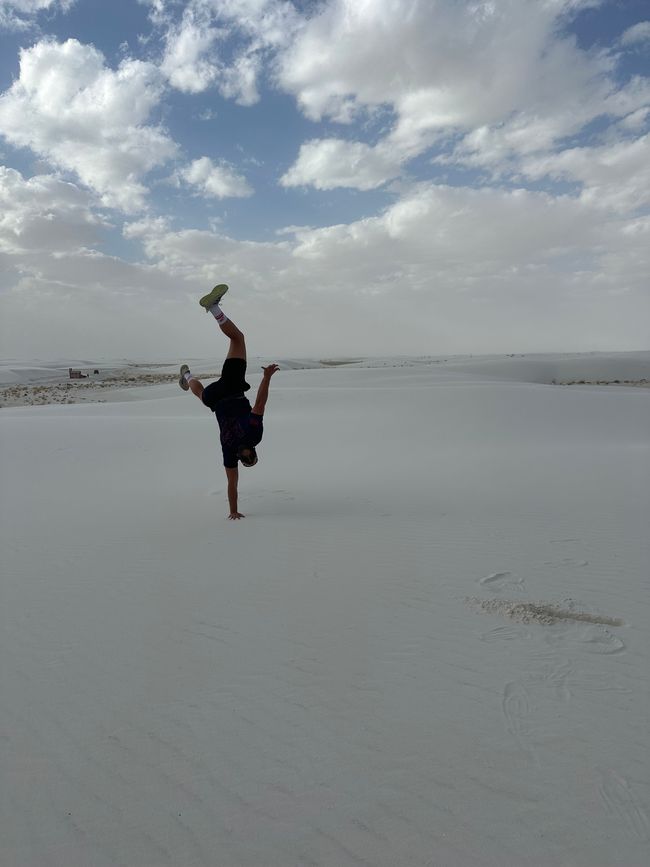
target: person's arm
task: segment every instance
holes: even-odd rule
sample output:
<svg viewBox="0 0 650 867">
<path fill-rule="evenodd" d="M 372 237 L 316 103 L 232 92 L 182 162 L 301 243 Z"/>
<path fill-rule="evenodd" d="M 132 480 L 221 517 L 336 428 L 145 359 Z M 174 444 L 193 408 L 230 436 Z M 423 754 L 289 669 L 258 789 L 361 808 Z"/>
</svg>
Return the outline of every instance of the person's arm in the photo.
<svg viewBox="0 0 650 867">
<path fill-rule="evenodd" d="M 279 369 L 278 364 L 272 364 L 267 367 L 262 368 L 264 372 L 258 390 L 255 403 L 252 409 L 253 414 L 262 416 L 268 399 L 269 387 L 271 378 Z"/>
<path fill-rule="evenodd" d="M 231 468 L 225 467 L 227 479 L 227 492 L 229 505 L 230 509 L 229 520 L 237 520 L 246 516 L 238 512 L 238 467 Z"/>
</svg>

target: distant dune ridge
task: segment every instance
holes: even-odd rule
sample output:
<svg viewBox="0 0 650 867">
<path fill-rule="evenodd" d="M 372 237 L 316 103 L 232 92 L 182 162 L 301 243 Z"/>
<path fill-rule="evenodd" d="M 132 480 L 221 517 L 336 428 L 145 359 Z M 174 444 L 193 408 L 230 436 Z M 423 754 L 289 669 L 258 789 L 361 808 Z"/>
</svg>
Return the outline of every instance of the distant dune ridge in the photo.
<svg viewBox="0 0 650 867">
<path fill-rule="evenodd" d="M 428 356 L 393 358 L 290 359 L 281 361 L 283 369 L 310 369 L 352 367 L 425 367 L 434 365 L 450 372 L 475 374 L 479 376 L 500 380 L 563 385 L 620 385 L 646 388 L 650 386 L 650 352 L 600 353 L 557 355 L 451 356 Z M 177 379 L 180 363 L 111 361 L 98 364 L 92 361 L 76 359 L 44 363 L 9 361 L 0 361 L 0 407 L 57 403 L 104 402 L 111 399 L 108 392 L 132 387 L 170 383 Z M 219 377 L 222 362 L 213 360 L 193 360 L 192 367 L 198 378 L 210 380 Z M 67 374 L 70 367 L 82 370 L 89 379 L 72 381 Z"/>
</svg>

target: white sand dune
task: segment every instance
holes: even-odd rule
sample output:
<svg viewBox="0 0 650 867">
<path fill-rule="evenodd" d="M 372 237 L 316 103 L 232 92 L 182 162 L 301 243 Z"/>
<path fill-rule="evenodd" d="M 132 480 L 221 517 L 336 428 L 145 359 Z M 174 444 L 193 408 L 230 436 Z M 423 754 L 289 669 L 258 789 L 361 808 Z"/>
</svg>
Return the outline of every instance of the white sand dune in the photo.
<svg viewBox="0 0 650 867">
<path fill-rule="evenodd" d="M 173 383 L 116 392 L 109 403 L 14 407 L 0 410 L 2 475 L 1 522 L 0 740 L 3 755 L 0 862 L 5 867 L 304 867 L 426 867 L 642 867 L 650 853 L 648 541 L 650 400 L 646 389 L 586 386 L 562 388 L 525 381 L 538 375 L 523 358 L 505 362 L 420 360 L 280 371 L 273 381 L 258 467 L 241 471 L 241 522 L 228 522 L 216 421 Z M 650 357 L 646 352 L 629 364 L 598 357 L 595 379 L 642 378 Z M 586 615 L 584 619 L 535 617 L 534 605 Z M 566 357 L 539 359 L 559 382 Z M 583 360 L 565 378 L 591 379 Z M 532 616 L 510 617 L 518 604 Z"/>
</svg>

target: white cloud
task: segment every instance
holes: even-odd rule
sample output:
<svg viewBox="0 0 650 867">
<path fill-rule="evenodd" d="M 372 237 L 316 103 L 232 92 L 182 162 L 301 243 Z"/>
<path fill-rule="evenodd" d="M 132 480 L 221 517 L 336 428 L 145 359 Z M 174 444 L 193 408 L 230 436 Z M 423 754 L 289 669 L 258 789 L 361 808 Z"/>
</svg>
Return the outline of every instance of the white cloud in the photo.
<svg viewBox="0 0 650 867">
<path fill-rule="evenodd" d="M 5 355 L 41 358 L 85 354 L 90 357 L 112 353 L 121 339 L 134 355 L 140 351 L 138 341 L 153 351 L 160 351 L 148 340 L 153 333 L 161 335 L 172 345 L 175 330 L 172 315 L 152 329 L 142 320 L 142 312 L 162 303 L 173 304 L 175 293 L 184 298 L 183 280 L 177 274 L 171 277 L 153 265 L 127 262 L 117 257 L 103 254 L 97 248 L 110 224 L 95 209 L 95 197 L 86 190 L 53 175 L 38 175 L 27 179 L 13 169 L 0 166 L 0 344 Z"/>
<path fill-rule="evenodd" d="M 211 275 L 215 260 L 234 281 L 264 288 L 281 278 L 301 295 L 335 287 L 351 297 L 377 286 L 391 292 L 406 268 L 412 274 L 408 283 L 402 282 L 403 292 L 426 289 L 438 297 L 441 279 L 447 288 L 463 289 L 466 278 L 479 274 L 487 279 L 494 271 L 509 275 L 515 267 L 541 266 L 562 260 L 562 270 L 572 270 L 566 257 L 572 253 L 583 261 L 586 248 L 595 256 L 608 229 L 604 227 L 603 212 L 575 199 L 519 190 L 508 192 L 491 188 L 474 190 L 421 183 L 377 217 L 324 228 L 293 227 L 293 240 L 268 243 L 236 241 L 222 234 L 195 230 L 172 231 L 165 220 L 142 220 L 125 229 L 129 237 L 141 239 L 149 258 L 171 273 L 193 266 L 200 275 L 205 267 Z M 306 268 L 310 280 L 302 281 Z M 516 278 L 512 277 L 512 288 L 516 292 Z M 488 288 L 479 286 L 477 291 L 484 293 Z"/>
<path fill-rule="evenodd" d="M 253 190 L 244 177 L 238 173 L 234 168 L 225 162 L 216 165 L 209 157 L 202 157 L 192 162 L 179 172 L 179 177 L 186 183 L 196 188 L 203 196 L 221 199 L 231 197 L 247 197 L 253 194 Z"/>
<path fill-rule="evenodd" d="M 355 223 L 300 233 L 294 255 L 326 262 L 340 272 L 352 267 L 358 272 L 360 268 L 375 281 L 393 280 L 407 262 L 410 269 L 409 288 L 427 288 L 434 293 L 439 280 L 443 280 L 449 289 L 469 289 L 473 277 L 480 274 L 487 283 L 497 274 L 505 277 L 518 267 L 546 266 L 578 250 L 580 255 L 599 236 L 601 217 L 574 200 L 517 190 L 510 192 L 489 188 L 479 190 L 426 184 L 420 184 L 379 216 Z M 472 290 L 480 294 L 487 290 L 485 285 Z"/>
<path fill-rule="evenodd" d="M 249 106 L 258 102 L 259 96 L 257 81 L 261 66 L 261 59 L 252 51 L 251 53 L 242 53 L 233 60 L 231 64 L 223 67 L 219 84 L 219 90 L 224 97 L 233 99 L 241 105 Z"/>
<path fill-rule="evenodd" d="M 93 209 L 93 197 L 80 188 L 53 175 L 38 175 L 26 180 L 18 171 L 0 165 L 0 251 L 6 254 L 30 253 L 47 251 L 56 252 L 76 250 L 97 242 L 99 230 L 108 224 Z"/>
<path fill-rule="evenodd" d="M 497 0 L 459 3 L 454 0 L 415 0 L 408 4 L 384 0 L 362 3 L 351 0 L 329 0 L 299 29 L 290 45 L 279 55 L 277 80 L 281 87 L 294 95 L 305 114 L 314 121 L 327 119 L 348 123 L 381 106 L 392 110 L 395 119 L 392 129 L 375 147 L 363 149 L 371 178 L 377 177 L 377 156 L 390 153 L 393 164 L 401 165 L 452 135 L 467 134 L 455 157 L 469 164 L 508 167 L 508 161 L 521 155 L 553 149 L 562 138 L 576 133 L 598 115 L 624 116 L 640 108 L 648 100 L 648 83 L 640 78 L 619 88 L 614 77 L 616 58 L 607 52 L 582 52 L 573 37 L 560 35 L 562 18 L 594 3 L 563 0 Z M 304 151 L 286 177 L 307 177 Z M 347 185 L 350 172 L 341 171 L 341 185 Z M 306 156 L 314 157 L 312 146 Z"/>
<path fill-rule="evenodd" d="M 263 60 L 269 52 L 287 43 L 299 19 L 292 3 L 275 0 L 191 0 L 184 9 L 180 23 L 173 22 L 162 6 L 154 7 L 154 20 L 166 28 L 166 47 L 162 67 L 172 86 L 182 91 L 194 93 L 202 92 L 213 86 L 226 98 L 249 107 L 259 101 L 258 81 L 263 68 Z M 228 43 L 232 37 L 235 41 L 236 47 Z"/>
<path fill-rule="evenodd" d="M 86 187 L 46 174 L 27 179 L 7 168 L 0 173 L 0 249 L 5 353 L 39 355 L 75 352 L 138 354 L 218 354 L 224 346 L 195 301 L 208 287 L 223 280 L 231 284 L 227 310 L 246 331 L 252 352 L 284 355 L 636 349 L 647 343 L 650 218 L 643 214 L 648 203 L 650 144 L 645 132 L 650 96 L 647 78 L 619 84 L 614 50 L 583 52 L 561 26 L 580 4 L 564 0 L 362 0 L 328 0 L 296 6 L 276 0 L 192 0 L 186 4 L 153 0 L 148 4 L 165 40 L 164 70 L 127 60 L 113 71 L 94 47 L 43 41 L 23 53 L 19 80 L 0 98 L 0 129 L 15 146 L 24 146 L 63 171 L 74 172 Z M 474 189 L 422 183 L 393 185 L 396 202 L 380 214 L 350 223 L 316 228 L 293 226 L 268 243 L 235 240 L 217 226 L 212 231 L 176 230 L 171 218 L 146 216 L 122 228 L 131 251 L 141 244 L 145 260 L 136 264 L 99 252 L 104 223 L 97 201 L 136 212 L 146 201 L 146 173 L 178 154 L 176 146 L 152 118 L 169 82 L 187 93 L 213 88 L 247 106 L 258 100 L 265 72 L 296 99 L 308 117 L 348 124 L 345 136 L 322 128 L 311 133 L 280 183 L 328 189 L 341 186 L 370 190 L 400 175 L 412 158 L 436 146 L 435 156 L 480 170 L 495 185 Z M 244 196 L 253 192 L 244 177 L 208 147 L 194 153 L 213 153 L 176 170 L 175 179 L 205 197 Z M 581 190 L 568 196 L 497 188 L 503 177 L 523 183 L 569 182 Z M 612 121 L 595 144 L 576 146 L 581 129 L 596 117 Z M 630 45 L 642 45 L 638 32 L 626 35 Z"/>
<path fill-rule="evenodd" d="M 650 217 L 626 218 L 592 199 L 489 188 L 474 190 L 423 183 L 414 187 L 380 215 L 351 223 L 316 229 L 295 227 L 283 238 L 266 243 L 236 240 L 218 231 L 174 230 L 168 220 L 147 218 L 124 227 L 126 238 L 141 243 L 149 262 L 134 264 L 62 243 L 55 256 L 37 244 L 32 254 L 6 252 L 6 291 L 0 301 L 3 322 L 12 324 L 2 342 L 6 354 L 38 355 L 89 352 L 93 354 L 219 355 L 224 346 L 198 309 L 197 298 L 215 282 L 229 282 L 228 313 L 246 332 L 251 353 L 268 355 L 405 354 L 463 352 L 586 351 L 596 349 L 639 349 L 647 342 Z M 70 213 L 71 224 L 85 226 L 83 199 Z M 59 190 L 58 198 L 74 201 L 79 192 Z M 331 327 L 314 330 L 315 322 L 331 323 Z M 61 205 L 55 220 L 68 220 Z M 34 318 L 35 308 L 48 314 Z"/>
<path fill-rule="evenodd" d="M 171 85 L 181 91 L 191 93 L 199 93 L 208 88 L 218 75 L 218 68 L 205 57 L 220 35 L 220 31 L 195 18 L 191 8 L 186 10 L 180 25 L 171 27 L 167 32 L 165 53 L 161 67 L 162 71 L 168 78 Z"/>
<path fill-rule="evenodd" d="M 350 0 L 329 0 L 320 13 L 307 20 L 281 61 L 280 83 L 296 96 L 310 118 L 338 117 L 341 101 L 352 101 L 358 113 L 368 106 L 391 104 L 399 114 L 399 136 L 409 138 L 421 136 L 420 126 L 435 130 L 461 125 L 472 126 L 502 118 L 506 113 L 540 97 L 553 83 L 565 77 L 570 88 L 585 75 L 585 59 L 570 40 L 560 40 L 555 33 L 557 15 L 567 4 L 540 3 L 529 0 L 498 0 L 487 3 L 458 3 L 447 0 L 415 0 L 407 5 L 389 0 L 361 3 Z M 416 129 L 409 133 L 408 126 L 415 122 Z"/>
<path fill-rule="evenodd" d="M 386 149 L 374 148 L 363 143 L 330 138 L 313 140 L 302 144 L 297 160 L 281 179 L 280 183 L 285 187 L 310 185 L 323 191 L 337 187 L 351 187 L 363 190 L 373 189 L 400 173 L 400 161 L 389 154 Z"/>
<path fill-rule="evenodd" d="M 638 132 L 643 129 L 650 114 L 650 105 L 636 110 L 627 115 L 620 121 L 620 125 L 625 129 L 634 132 Z"/>
<path fill-rule="evenodd" d="M 254 51 L 244 48 L 233 58 L 221 59 L 219 42 L 225 41 L 229 34 L 228 27 L 215 26 L 216 18 L 204 3 L 194 2 L 187 7 L 179 24 L 167 23 L 166 48 L 161 68 L 172 86 L 181 91 L 191 93 L 201 93 L 214 85 L 225 98 L 232 99 L 243 105 L 252 105 L 258 101 L 257 78 L 261 62 Z"/>
<path fill-rule="evenodd" d="M 547 160 L 550 166 L 556 156 L 562 153 L 559 144 L 563 139 L 577 134 L 595 115 L 594 104 L 587 101 L 564 104 L 560 97 L 553 111 L 553 105 L 543 114 L 537 115 L 525 110 L 497 125 L 477 127 L 463 138 L 452 153 L 438 157 L 437 161 L 487 169 L 496 178 L 510 173 L 527 175 L 526 165 L 531 165 L 534 157 L 541 166 Z M 642 129 L 650 103 L 650 79 L 635 77 L 625 85 L 602 96 L 599 102 L 601 114 L 621 119 L 622 125 L 633 131 Z"/>
<path fill-rule="evenodd" d="M 39 11 L 58 9 L 65 11 L 71 7 L 76 0 L 0 0 L 0 28 L 15 29 L 21 30 L 28 28 Z"/>
<path fill-rule="evenodd" d="M 29 15 L 35 14 L 39 11 L 49 9 L 53 7 L 69 8 L 75 0 L 0 0 L 0 11 L 11 10 Z"/>
<path fill-rule="evenodd" d="M 276 48 L 286 45 L 301 19 L 293 3 L 286 0 L 193 0 L 193 5 L 206 12 L 211 12 L 221 24 L 230 26 L 239 33 L 251 40 L 251 48 L 255 50 L 266 48 Z"/>
<path fill-rule="evenodd" d="M 162 217 L 146 217 L 140 220 L 125 223 L 123 227 L 123 234 L 125 238 L 142 240 L 153 234 L 160 234 L 170 230 L 170 222 L 168 218 Z"/>
<path fill-rule="evenodd" d="M 0 0 L 0 9 L 11 9 L 28 14 L 32 14 L 38 11 L 52 7 L 54 5 L 70 5 L 71 0 L 43 0 Z"/>
<path fill-rule="evenodd" d="M 634 140 L 622 141 L 597 147 L 579 147 L 565 150 L 557 154 L 531 159 L 523 163 L 522 169 L 528 178 L 538 179 L 545 176 L 577 182 L 583 186 L 582 199 L 591 202 L 597 207 L 610 209 L 627 215 L 642 207 L 650 205 L 650 133 Z"/>
<path fill-rule="evenodd" d="M 438 162 L 448 162 L 489 169 L 497 176 L 517 171 L 520 160 L 534 154 L 544 154 L 552 152 L 563 138 L 576 134 L 593 117 L 591 108 L 578 103 L 574 106 L 567 106 L 565 110 L 540 116 L 523 111 L 502 123 L 492 126 L 485 125 L 476 128 L 463 137 L 452 153 L 438 158 Z M 626 111 L 621 109 L 621 115 Z"/>
<path fill-rule="evenodd" d="M 71 39 L 63 43 L 42 41 L 21 52 L 20 76 L 0 98 L 0 131 L 12 145 L 29 148 L 58 168 L 76 173 L 79 179 L 100 195 L 105 205 L 120 208 L 128 212 L 144 207 L 146 193 L 141 179 L 150 171 L 175 155 L 177 147 L 162 128 L 147 123 L 164 90 L 160 74 L 152 64 L 133 60 L 124 60 L 115 72 L 105 66 L 103 55 L 95 48 Z"/>
<path fill-rule="evenodd" d="M 591 202 L 520 190 L 508 192 L 491 188 L 476 190 L 420 184 L 377 217 L 319 229 L 294 228 L 289 238 L 273 243 L 240 242 L 221 234 L 203 231 L 172 231 L 162 223 L 141 225 L 136 230 L 150 260 L 166 273 L 207 285 L 218 280 L 230 283 L 234 291 L 228 299 L 236 319 L 255 302 L 255 317 L 248 327 L 260 352 L 273 352 L 268 327 L 287 355 L 326 351 L 378 353 L 513 351 L 591 349 L 600 347 L 639 348 L 645 327 L 638 318 L 648 313 L 645 270 L 650 256 L 644 245 L 650 231 L 650 218 L 621 221 L 618 215 Z M 333 320 L 336 326 L 320 339 L 313 332 L 313 321 Z M 281 322 L 277 321 L 277 303 L 282 305 Z M 345 318 L 336 314 L 345 307 Z"/>
<path fill-rule="evenodd" d="M 477 127 L 465 135 L 452 152 L 440 155 L 435 160 L 440 163 L 453 163 L 488 170 L 493 177 L 502 177 L 509 174 L 526 175 L 525 165 L 535 158 L 542 164 L 547 157 L 552 164 L 554 156 L 561 152 L 561 142 L 567 138 L 578 135 L 584 126 L 598 115 L 622 119 L 620 124 L 632 131 L 642 129 L 650 103 L 650 79 L 635 77 L 622 86 L 601 91 L 596 102 L 585 98 L 568 101 L 561 94 L 555 102 L 551 100 L 543 112 L 537 113 L 525 109 L 497 124 Z"/>
<path fill-rule="evenodd" d="M 634 45 L 650 41 L 650 21 L 643 21 L 632 26 L 625 30 L 620 39 L 621 44 L 625 46 Z"/>
</svg>

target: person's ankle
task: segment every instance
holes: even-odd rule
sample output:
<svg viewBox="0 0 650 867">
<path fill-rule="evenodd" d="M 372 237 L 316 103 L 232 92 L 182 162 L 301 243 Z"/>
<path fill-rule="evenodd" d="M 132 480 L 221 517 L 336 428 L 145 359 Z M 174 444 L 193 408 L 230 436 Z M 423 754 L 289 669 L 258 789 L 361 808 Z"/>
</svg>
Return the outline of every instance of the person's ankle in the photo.
<svg viewBox="0 0 650 867">
<path fill-rule="evenodd" d="M 219 325 L 222 325 L 229 320 L 228 319 L 224 312 L 221 309 L 218 304 L 214 304 L 209 308 L 209 312 L 213 315 Z"/>
</svg>

